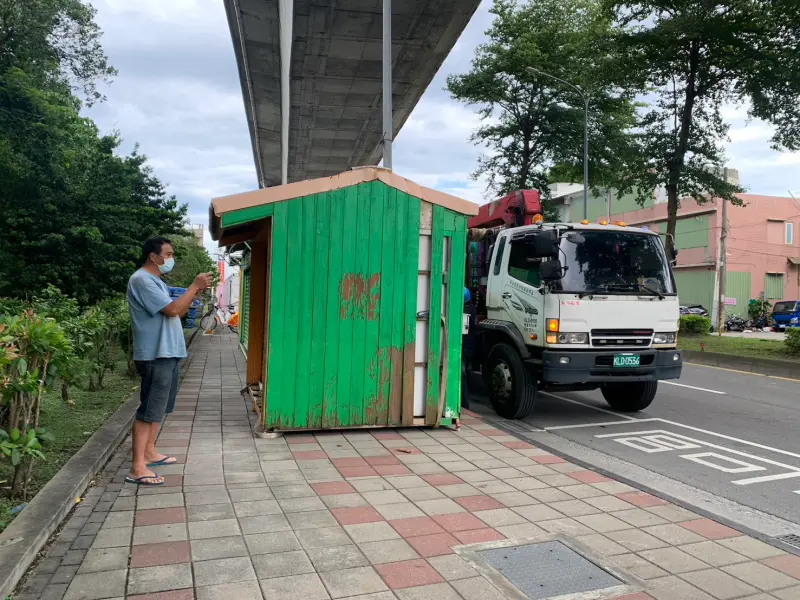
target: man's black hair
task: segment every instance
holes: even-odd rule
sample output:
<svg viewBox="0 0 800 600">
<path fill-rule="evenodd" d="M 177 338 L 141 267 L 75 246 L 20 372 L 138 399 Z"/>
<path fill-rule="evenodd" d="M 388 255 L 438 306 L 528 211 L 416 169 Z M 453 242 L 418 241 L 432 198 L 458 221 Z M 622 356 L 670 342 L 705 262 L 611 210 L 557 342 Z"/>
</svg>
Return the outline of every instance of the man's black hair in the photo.
<svg viewBox="0 0 800 600">
<path fill-rule="evenodd" d="M 142 264 L 146 263 L 151 253 L 154 253 L 160 255 L 163 245 L 166 244 L 172 245 L 171 240 L 163 237 L 151 237 L 145 241 L 142 247 Z"/>
</svg>

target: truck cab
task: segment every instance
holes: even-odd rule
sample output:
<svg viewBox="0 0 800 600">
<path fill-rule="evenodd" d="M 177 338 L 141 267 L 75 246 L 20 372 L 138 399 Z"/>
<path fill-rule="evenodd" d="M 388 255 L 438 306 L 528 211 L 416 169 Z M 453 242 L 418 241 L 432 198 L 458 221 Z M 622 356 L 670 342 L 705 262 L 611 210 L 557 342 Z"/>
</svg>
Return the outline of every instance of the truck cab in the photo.
<svg viewBox="0 0 800 600">
<path fill-rule="evenodd" d="M 772 316 L 773 326 L 773 330 L 779 332 L 784 331 L 788 328 L 796 327 L 800 327 L 800 301 L 796 300 L 785 300 L 774 303 Z"/>
<path fill-rule="evenodd" d="M 570 391 L 600 389 L 608 404 L 617 411 L 632 412 L 644 409 L 654 400 L 659 380 L 680 378 L 682 355 L 676 348 L 680 307 L 670 266 L 660 236 L 645 228 L 603 223 L 551 224 L 539 223 L 498 229 L 486 255 L 484 317 L 477 325 L 480 353 L 479 363 L 493 408 L 504 418 L 521 418 L 532 412 L 539 389 Z"/>
</svg>

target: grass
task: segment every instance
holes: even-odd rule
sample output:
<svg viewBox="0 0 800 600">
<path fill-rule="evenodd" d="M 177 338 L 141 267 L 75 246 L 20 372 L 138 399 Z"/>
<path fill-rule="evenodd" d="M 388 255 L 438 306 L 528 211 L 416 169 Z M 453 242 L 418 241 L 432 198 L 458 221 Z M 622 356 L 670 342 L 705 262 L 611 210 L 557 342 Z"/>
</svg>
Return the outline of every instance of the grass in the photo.
<svg viewBox="0 0 800 600">
<path fill-rule="evenodd" d="M 61 399 L 60 384 L 43 396 L 40 424 L 50 429 L 56 438 L 54 442 L 47 444 L 43 450 L 47 460 L 35 463 L 28 496 L 29 501 L 84 444 L 88 439 L 130 396 L 138 383 L 127 375 L 127 364 L 124 356 L 117 364 L 114 371 L 106 375 L 103 389 L 95 392 L 74 388 L 69 391 L 75 406 L 69 407 Z M 7 494 L 13 472 L 9 462 L 4 460 L 0 465 L 0 531 L 6 528 L 13 517 L 9 511 L 21 503 L 21 499 L 8 499 Z"/>
<path fill-rule="evenodd" d="M 797 355 L 790 354 L 788 347 L 781 341 L 756 338 L 730 337 L 713 335 L 684 334 L 679 335 L 679 349 L 686 350 L 701 351 L 701 343 L 703 344 L 705 351 L 731 355 L 766 358 L 782 360 L 797 360 Z"/>
</svg>

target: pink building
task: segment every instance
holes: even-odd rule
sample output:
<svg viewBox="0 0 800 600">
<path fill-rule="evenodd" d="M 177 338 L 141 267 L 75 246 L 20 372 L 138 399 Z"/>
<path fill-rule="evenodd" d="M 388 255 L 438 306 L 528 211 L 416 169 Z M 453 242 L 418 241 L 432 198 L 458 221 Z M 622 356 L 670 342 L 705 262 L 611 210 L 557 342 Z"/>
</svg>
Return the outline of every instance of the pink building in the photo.
<svg viewBox="0 0 800 600">
<path fill-rule="evenodd" d="M 726 292 L 727 313 L 746 315 L 749 300 L 762 294 L 773 303 L 777 300 L 800 300 L 800 203 L 791 198 L 741 194 L 742 206 L 728 205 L 729 234 L 728 238 Z M 701 304 L 711 311 L 716 296 L 718 251 L 722 221 L 720 200 L 700 204 L 689 198 L 681 202 L 676 225 L 675 246 L 679 251 L 675 275 L 681 304 Z M 606 197 L 589 198 L 589 220 L 601 220 L 611 213 L 611 221 L 620 220 L 629 225 L 647 226 L 655 231 L 666 232 L 667 204 L 663 194 L 657 194 L 641 208 L 632 195 L 615 198 L 612 193 L 610 211 Z M 583 211 L 582 190 L 556 200 L 562 202 L 571 221 L 580 220 Z"/>
</svg>

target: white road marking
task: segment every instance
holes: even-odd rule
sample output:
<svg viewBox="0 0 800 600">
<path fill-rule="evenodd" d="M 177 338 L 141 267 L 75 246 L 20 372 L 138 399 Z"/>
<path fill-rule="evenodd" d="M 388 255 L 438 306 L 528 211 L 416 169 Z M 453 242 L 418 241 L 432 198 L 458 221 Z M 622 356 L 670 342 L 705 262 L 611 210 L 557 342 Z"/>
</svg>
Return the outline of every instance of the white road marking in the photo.
<svg viewBox="0 0 800 600">
<path fill-rule="evenodd" d="M 537 392 L 540 394 L 575 404 L 590 408 L 597 411 L 612 415 L 616 417 L 621 417 L 630 421 L 640 421 L 638 419 L 624 415 L 602 408 L 560 396 L 547 392 Z"/>
<path fill-rule="evenodd" d="M 723 472 L 736 474 L 741 473 L 765 470 L 765 467 L 755 465 L 713 452 L 704 452 L 687 455 L 681 455 L 680 457 L 715 469 Z M 731 467 L 709 460 L 712 458 L 717 459 L 728 464 L 737 466 Z"/>
<path fill-rule="evenodd" d="M 621 421 L 615 421 L 591 423 L 587 423 L 567 425 L 547 427 L 544 428 L 545 431 L 549 431 L 570 429 L 574 429 L 590 427 L 597 427 L 627 424 L 632 423 L 632 420 L 625 420 Z M 640 422 L 646 422 L 658 419 L 635 419 L 634 417 L 633 421 Z M 585 406 L 595 408 L 588 405 Z"/>
<path fill-rule="evenodd" d="M 663 380 L 659 382 L 659 383 L 682 387 L 700 391 L 721 395 L 727 395 L 727 393 L 722 391 L 713 390 L 705 388 L 688 385 L 670 381 Z"/>
<path fill-rule="evenodd" d="M 760 483 L 772 481 L 776 481 L 800 477 L 800 470 L 795 472 L 778 474 L 745 479 L 734 482 L 738 485 L 748 485 L 752 483 Z M 796 492 L 800 494 L 800 491 Z"/>
<path fill-rule="evenodd" d="M 752 442 L 731 436 L 717 433 L 707 430 L 664 419 L 658 419 L 665 423 L 718 437 L 742 444 L 751 446 L 792 457 L 796 458 L 800 458 L 800 454 L 795 453 L 783 450 L 773 447 Z"/>
<path fill-rule="evenodd" d="M 800 467 L 779 462 L 715 444 L 664 430 L 648 430 L 650 431 L 627 432 L 621 432 L 610 434 L 600 434 L 593 437 L 598 438 L 607 438 L 611 439 L 619 437 L 627 440 L 632 436 L 641 436 L 651 434 L 665 434 L 707 447 L 785 469 L 790 472 L 779 477 L 775 475 L 737 480 L 730 482 L 737 485 L 745 485 L 789 478 L 800 477 Z M 742 440 L 741 443 L 747 444 L 800 458 L 800 456 L 787 452 L 774 449 Z M 728 438 L 729 436 L 707 432 L 708 434 Z M 692 429 L 699 429 L 675 423 L 671 424 Z"/>
</svg>

